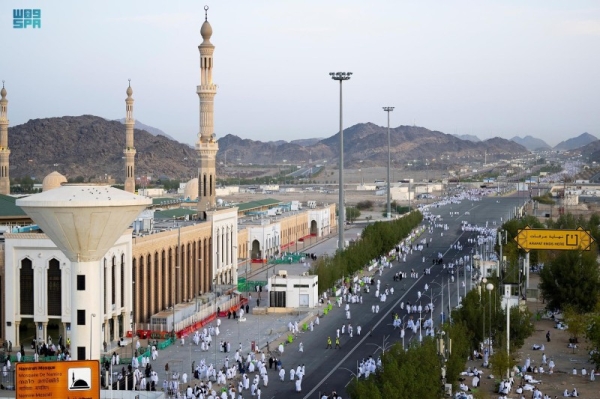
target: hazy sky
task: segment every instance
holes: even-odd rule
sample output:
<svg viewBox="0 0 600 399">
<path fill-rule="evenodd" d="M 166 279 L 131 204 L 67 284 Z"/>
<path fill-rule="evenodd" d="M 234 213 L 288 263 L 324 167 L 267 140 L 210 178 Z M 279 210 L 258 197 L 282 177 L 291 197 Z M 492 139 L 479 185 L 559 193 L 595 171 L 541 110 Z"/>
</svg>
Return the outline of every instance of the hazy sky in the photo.
<svg viewBox="0 0 600 399">
<path fill-rule="evenodd" d="M 127 79 L 131 78 L 134 91 L 136 120 L 161 129 L 182 142 L 193 143 L 198 132 L 199 30 L 204 18 L 203 5 L 208 4 L 215 48 L 213 79 L 219 87 L 215 102 L 215 131 L 218 138 L 230 133 L 246 138 L 265 140 L 328 137 L 338 131 L 339 83 L 330 80 L 329 71 L 352 71 L 353 78 L 344 84 L 344 126 L 368 121 L 384 126 L 387 122 L 382 106 L 396 106 L 391 116 L 391 126 L 414 124 L 448 133 L 473 134 L 483 138 L 533 135 L 553 144 L 586 131 L 600 138 L 600 3 L 596 0 L 491 1 L 309 0 L 164 1 L 152 0 L 57 1 L 3 0 L 0 5 L 0 79 L 6 80 L 11 126 L 36 118 L 89 114 L 115 119 L 124 117 Z M 42 29 L 12 29 L 12 9 L 26 7 L 42 9 Z"/>
</svg>

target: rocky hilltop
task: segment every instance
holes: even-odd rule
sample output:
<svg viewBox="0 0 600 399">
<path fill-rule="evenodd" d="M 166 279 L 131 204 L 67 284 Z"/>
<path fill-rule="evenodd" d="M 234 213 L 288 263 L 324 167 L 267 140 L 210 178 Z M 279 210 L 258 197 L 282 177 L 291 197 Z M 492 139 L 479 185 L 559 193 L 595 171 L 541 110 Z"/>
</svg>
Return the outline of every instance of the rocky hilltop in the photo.
<svg viewBox="0 0 600 399">
<path fill-rule="evenodd" d="M 562 141 L 554 147 L 554 150 L 563 151 L 567 151 L 576 149 L 584 146 L 598 140 L 598 138 L 586 132 L 585 132 L 578 136 Z"/>
<path fill-rule="evenodd" d="M 28 175 L 40 180 L 55 169 L 69 178 L 80 176 L 87 178 L 111 175 L 118 183 L 123 181 L 124 170 L 123 149 L 125 145 L 125 126 L 118 121 L 111 121 L 96 116 L 84 115 L 83 116 L 37 119 L 31 120 L 24 124 L 9 128 L 10 166 L 11 179 Z M 134 129 L 135 145 L 137 151 L 136 158 L 136 175 L 150 174 L 154 177 L 165 175 L 172 178 L 190 176 L 197 174 L 196 153 L 194 149 L 161 135 L 155 136 L 143 130 Z"/>
<path fill-rule="evenodd" d="M 461 139 L 452 135 L 415 126 L 401 126 L 390 129 L 391 157 L 396 163 L 405 164 L 415 160 L 445 160 L 443 164 L 459 163 L 465 160 L 484 160 L 484 154 L 488 153 L 488 160 L 494 159 L 494 156 L 504 158 L 528 152 L 526 148 L 509 140 L 497 138 L 476 142 Z M 311 159 L 315 162 L 333 161 L 339 157 L 339 133 L 308 146 L 285 142 L 269 143 L 240 138 L 234 135 L 228 135 L 219 139 L 220 151 L 217 159 L 222 160 L 226 152 L 229 160 L 238 160 L 243 163 L 261 163 L 302 162 Z M 366 166 L 384 165 L 387 161 L 387 128 L 370 123 L 362 123 L 344 129 L 344 154 L 346 166 L 355 166 L 359 164 Z"/>
<path fill-rule="evenodd" d="M 122 182 L 124 169 L 122 155 L 125 139 L 125 126 L 119 122 L 89 115 L 82 116 L 40 119 L 31 120 L 24 124 L 9 128 L 11 177 L 33 176 L 40 180 L 55 169 L 69 178 L 81 177 L 90 178 L 111 175 L 118 182 Z M 483 161 L 486 152 L 488 161 L 500 158 L 506 158 L 527 152 L 524 147 L 511 141 L 499 138 L 476 142 L 462 140 L 452 135 L 413 126 L 400 126 L 390 130 L 392 159 L 399 166 L 416 161 L 423 164 L 425 159 L 446 165 L 459 164 L 465 161 Z M 339 132 L 331 137 L 314 142 L 264 142 L 246 139 L 233 135 L 228 135 L 218 139 L 219 146 L 218 163 L 268 164 L 297 163 L 312 161 L 316 163 L 325 162 L 334 163 L 339 156 Z M 135 129 L 136 176 L 149 174 L 156 178 L 163 176 L 180 179 L 187 179 L 197 174 L 197 155 L 194 149 L 162 135 L 154 135 L 144 130 Z M 345 166 L 381 166 L 387 163 L 387 128 L 370 123 L 360 123 L 344 130 Z"/>
<path fill-rule="evenodd" d="M 528 135 L 522 138 L 518 136 L 513 137 L 511 140 L 525 147 L 529 150 L 533 151 L 538 150 L 546 150 L 551 149 L 551 146 L 547 144 L 544 140 Z"/>
</svg>

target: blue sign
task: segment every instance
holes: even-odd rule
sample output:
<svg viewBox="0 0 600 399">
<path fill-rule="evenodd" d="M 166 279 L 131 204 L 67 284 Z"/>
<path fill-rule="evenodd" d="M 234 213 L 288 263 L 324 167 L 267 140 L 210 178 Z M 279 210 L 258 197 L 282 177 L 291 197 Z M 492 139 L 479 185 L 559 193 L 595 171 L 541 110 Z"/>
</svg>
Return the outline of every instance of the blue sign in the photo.
<svg viewBox="0 0 600 399">
<path fill-rule="evenodd" d="M 18 29 L 25 29 L 29 27 L 34 28 L 41 28 L 41 9 L 13 9 L 13 28 Z"/>
</svg>

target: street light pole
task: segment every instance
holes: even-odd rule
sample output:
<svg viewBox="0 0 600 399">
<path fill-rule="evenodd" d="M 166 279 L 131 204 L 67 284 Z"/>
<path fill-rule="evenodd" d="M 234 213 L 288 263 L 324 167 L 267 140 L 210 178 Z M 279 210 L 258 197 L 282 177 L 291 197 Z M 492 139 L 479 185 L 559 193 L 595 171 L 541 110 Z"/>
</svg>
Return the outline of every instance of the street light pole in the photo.
<svg viewBox="0 0 600 399">
<path fill-rule="evenodd" d="M 332 79 L 340 82 L 340 112 L 339 116 L 340 120 L 340 145 L 339 168 L 339 194 L 338 217 L 338 248 L 340 251 L 344 249 L 344 233 L 345 211 L 344 198 L 343 161 L 343 155 L 344 151 L 343 144 L 343 118 L 342 85 L 343 81 L 350 79 L 352 72 L 331 72 L 329 74 Z"/>
<path fill-rule="evenodd" d="M 489 311 L 489 327 L 488 352 L 488 356 L 491 356 L 491 292 L 494 288 L 494 286 L 491 282 L 486 285 L 486 289 L 488 290 Z"/>
<path fill-rule="evenodd" d="M 388 154 L 387 177 L 387 218 L 391 220 L 391 184 L 390 177 L 391 157 L 391 153 L 390 146 L 391 148 L 390 129 L 390 112 L 394 110 L 394 107 L 383 107 L 383 109 L 387 114 L 387 122 L 388 144 Z"/>
</svg>

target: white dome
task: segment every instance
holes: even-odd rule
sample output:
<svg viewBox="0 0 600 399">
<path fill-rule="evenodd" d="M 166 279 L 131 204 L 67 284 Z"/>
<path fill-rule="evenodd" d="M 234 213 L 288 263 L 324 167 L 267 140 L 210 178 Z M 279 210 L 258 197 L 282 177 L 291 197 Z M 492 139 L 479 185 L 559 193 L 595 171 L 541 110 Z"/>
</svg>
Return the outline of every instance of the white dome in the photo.
<svg viewBox="0 0 600 399">
<path fill-rule="evenodd" d="M 184 197 L 189 199 L 193 201 L 197 199 L 198 197 L 198 178 L 193 178 L 187 182 L 184 191 Z"/>
<path fill-rule="evenodd" d="M 60 187 L 62 183 L 66 183 L 67 181 L 66 177 L 58 172 L 54 171 L 48 175 L 43 179 L 42 186 L 42 190 L 43 192 L 54 189 Z"/>
</svg>

